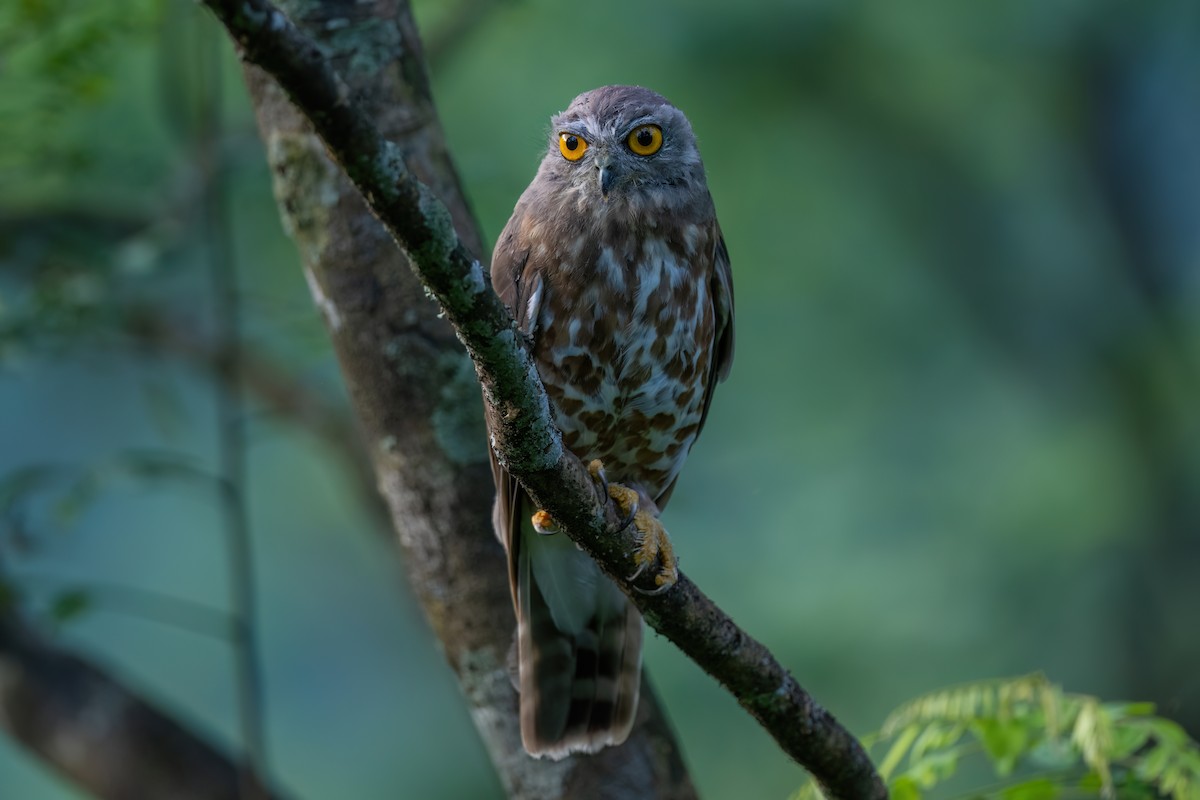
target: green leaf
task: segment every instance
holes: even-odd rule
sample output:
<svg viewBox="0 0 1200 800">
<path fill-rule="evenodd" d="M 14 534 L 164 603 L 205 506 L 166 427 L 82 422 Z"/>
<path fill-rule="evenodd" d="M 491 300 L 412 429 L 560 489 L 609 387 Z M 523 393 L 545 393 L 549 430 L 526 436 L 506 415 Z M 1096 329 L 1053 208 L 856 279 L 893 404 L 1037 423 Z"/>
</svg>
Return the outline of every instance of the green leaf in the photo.
<svg viewBox="0 0 1200 800">
<path fill-rule="evenodd" d="M 947 724 L 931 723 L 920 735 L 913 744 L 910 757 L 914 761 L 920 760 L 928 753 L 933 751 L 947 748 L 956 744 L 965 732 L 964 726 L 960 724 Z"/>
<path fill-rule="evenodd" d="M 920 728 L 916 725 L 912 725 L 903 730 L 884 758 L 879 768 L 880 775 L 886 780 L 892 774 L 903 758 L 906 752 L 918 735 Z"/>
<path fill-rule="evenodd" d="M 890 796 L 891 800 L 921 800 L 922 796 L 920 789 L 912 779 L 906 776 L 900 776 L 890 784 Z"/>
<path fill-rule="evenodd" d="M 1011 786 L 1001 791 L 1001 797 L 1005 800 L 1055 800 L 1062 795 L 1063 789 L 1061 785 L 1047 778 L 1039 778 Z"/>
<path fill-rule="evenodd" d="M 1032 763 L 1044 769 L 1053 770 L 1065 770 L 1075 767 L 1079 764 L 1079 754 L 1069 742 L 1061 738 L 1046 738 L 1036 744 L 1029 752 L 1029 757 Z"/>
<path fill-rule="evenodd" d="M 912 723 L 936 721 L 964 722 L 983 717 L 1005 717 L 1028 713 L 1031 708 L 1046 704 L 1047 699 L 1053 700 L 1058 690 L 1040 672 L 1014 678 L 980 681 L 948 688 L 927 694 L 902 705 L 890 714 L 881 728 L 882 736 L 889 737 Z"/>
<path fill-rule="evenodd" d="M 91 601 L 89 597 L 84 591 L 76 589 L 62 592 L 55 597 L 50 608 L 50 614 L 57 624 L 63 624 L 80 616 L 91 608 Z"/>
<path fill-rule="evenodd" d="M 1116 797 L 1120 800 L 1161 800 L 1161 795 L 1155 786 L 1139 779 L 1129 773 L 1124 773 L 1116 783 L 1117 788 Z M 1099 792 L 1099 783 L 1094 791 Z"/>
<path fill-rule="evenodd" d="M 1136 766 L 1136 773 L 1142 778 L 1154 782 L 1158 780 L 1168 765 L 1171 753 L 1171 748 L 1160 743 L 1152 749 L 1140 759 Z"/>
<path fill-rule="evenodd" d="M 1098 697 L 1065 693 L 1039 674 L 1011 680 L 986 681 L 933 692 L 904 705 L 890 715 L 880 737 L 895 739 L 881 765 L 891 774 L 907 758 L 908 768 L 891 782 L 892 798 L 917 798 L 956 773 L 960 760 L 983 750 L 1001 776 L 1009 775 L 1024 758 L 1044 773 L 1062 777 L 1027 779 L 1006 787 L 964 793 L 963 797 L 985 797 L 1006 800 L 1053 800 L 1068 792 L 1078 795 L 1069 776 L 1087 770 L 1077 785 L 1086 795 L 1127 800 L 1200 800 L 1200 748 L 1176 722 L 1153 716 L 1154 707 L 1148 703 L 1104 703 Z M 981 747 L 961 741 L 966 730 L 979 740 Z"/>
<path fill-rule="evenodd" d="M 904 773 L 922 788 L 929 789 L 952 776 L 956 771 L 960 754 L 960 749 L 951 749 L 930 754 L 913 765 Z"/>
<path fill-rule="evenodd" d="M 996 719 L 981 719 L 971 722 L 971 728 L 980 741 L 993 764 L 998 775 L 1005 776 L 1011 774 L 1019 759 L 1029 751 L 1032 737 L 1029 723 L 1021 719 L 1000 720 Z"/>
<path fill-rule="evenodd" d="M 15 608 L 19 601 L 20 597 L 19 592 L 14 585 L 4 580 L 0 580 L 0 614 L 4 614 Z"/>
<path fill-rule="evenodd" d="M 1151 702 L 1135 702 L 1137 703 L 1106 704 L 1106 708 L 1113 717 L 1117 719 L 1124 719 L 1134 717 L 1148 717 L 1153 715 L 1156 709 L 1156 705 Z"/>
<path fill-rule="evenodd" d="M 1169 794 L 1177 794 L 1186 784 L 1186 777 L 1181 765 L 1177 763 L 1169 764 L 1164 771 L 1159 783 L 1159 787 L 1162 792 Z"/>
<path fill-rule="evenodd" d="M 824 795 L 822 794 L 816 781 L 811 780 L 803 785 L 790 796 L 788 800 L 824 800 Z"/>
<path fill-rule="evenodd" d="M 1110 758 L 1115 761 L 1122 760 L 1131 756 L 1145 746 L 1152 736 L 1151 729 L 1145 725 L 1137 724 L 1143 720 L 1133 720 L 1114 726 Z"/>
<path fill-rule="evenodd" d="M 1143 720 L 1139 720 L 1141 724 L 1146 726 L 1160 745 L 1166 745 L 1173 749 L 1179 749 L 1189 742 L 1189 738 L 1181 726 L 1170 720 L 1156 717 Z"/>
<path fill-rule="evenodd" d="M 1084 761 L 1089 767 L 1100 775 L 1103 784 L 1102 794 L 1111 794 L 1110 754 L 1113 746 L 1112 732 L 1114 725 L 1112 719 L 1095 697 L 1085 697 L 1079 709 L 1071 735 L 1072 742 L 1078 747 Z"/>
</svg>

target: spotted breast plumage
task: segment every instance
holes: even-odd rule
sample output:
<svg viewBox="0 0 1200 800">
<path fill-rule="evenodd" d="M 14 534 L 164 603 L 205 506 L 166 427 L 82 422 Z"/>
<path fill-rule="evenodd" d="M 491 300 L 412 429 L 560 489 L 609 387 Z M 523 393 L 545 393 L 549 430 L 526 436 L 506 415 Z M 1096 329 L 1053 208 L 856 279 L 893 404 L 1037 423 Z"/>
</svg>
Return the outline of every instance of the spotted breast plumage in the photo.
<svg viewBox="0 0 1200 800">
<path fill-rule="evenodd" d="M 683 113 L 658 94 L 639 87 L 608 86 L 582 94 L 553 119 L 548 152 L 497 242 L 492 264 L 492 284 L 526 334 L 566 447 L 612 482 L 608 492 L 632 518 L 644 542 L 641 563 L 656 572 L 654 586 L 668 589 L 677 574 L 672 552 L 657 517 L 669 499 L 684 462 L 705 421 L 716 383 L 728 375 L 733 349 L 733 294 L 729 261 L 691 126 Z M 522 739 L 529 753 L 556 758 L 624 742 L 633 724 L 639 694 L 642 635 L 641 618 L 625 596 L 530 500 L 493 457 L 497 494 L 495 518 L 496 533 L 507 549 L 517 620 Z"/>
</svg>

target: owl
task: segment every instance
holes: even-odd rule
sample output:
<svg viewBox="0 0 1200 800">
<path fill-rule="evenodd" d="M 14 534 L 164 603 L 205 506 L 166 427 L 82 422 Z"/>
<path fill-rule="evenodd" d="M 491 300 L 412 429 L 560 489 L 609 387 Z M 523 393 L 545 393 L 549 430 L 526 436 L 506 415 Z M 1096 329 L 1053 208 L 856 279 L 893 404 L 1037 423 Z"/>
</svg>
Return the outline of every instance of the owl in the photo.
<svg viewBox="0 0 1200 800">
<path fill-rule="evenodd" d="M 730 264 L 693 131 L 685 115 L 660 95 L 641 87 L 607 86 L 580 95 L 552 121 L 547 152 L 496 244 L 491 266 L 491 283 L 527 338 L 565 446 L 586 463 L 635 527 L 642 546 L 634 557 L 655 591 L 668 590 L 677 577 L 676 561 L 658 515 L 667 504 L 687 456 L 706 420 L 716 384 L 729 374 L 733 349 L 733 294 Z M 632 728 L 639 699 L 643 622 L 631 602 L 528 496 L 492 455 L 495 486 L 494 530 L 506 549 L 516 618 L 521 732 L 524 746 L 531 755 L 558 758 L 623 742 Z"/>
</svg>

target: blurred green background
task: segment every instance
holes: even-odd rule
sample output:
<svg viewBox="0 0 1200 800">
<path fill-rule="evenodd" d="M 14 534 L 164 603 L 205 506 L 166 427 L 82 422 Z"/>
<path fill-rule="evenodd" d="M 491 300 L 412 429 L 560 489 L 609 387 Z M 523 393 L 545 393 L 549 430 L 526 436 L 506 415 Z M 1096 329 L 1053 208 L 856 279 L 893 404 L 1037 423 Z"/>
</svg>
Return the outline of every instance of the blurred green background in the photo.
<svg viewBox="0 0 1200 800">
<path fill-rule="evenodd" d="M 444 125 L 485 234 L 494 239 L 539 161 L 548 118 L 579 92 L 606 83 L 644 83 L 686 110 L 698 135 L 736 274 L 737 359 L 666 515 L 687 572 L 856 732 L 867 732 L 903 699 L 950 683 L 1042 669 L 1070 690 L 1149 701 L 1200 735 L 1200 4 L 1109 0 L 688 2 L 425 1 L 417 3 Z M 228 601 L 222 517 L 210 487 L 192 474 L 214 468 L 213 384 L 184 346 L 145 335 L 144 316 L 202 340 L 214 324 L 206 263 L 214 246 L 201 206 L 210 189 L 228 206 L 216 234 L 228 238 L 240 276 L 248 344 L 316 395 L 344 405 L 333 358 L 272 200 L 269 177 L 233 53 L 210 18 L 184 0 L 19 0 L 0 13 L 0 497 L 0 579 L 19 593 L 23 610 L 233 750 L 237 741 L 229 644 L 163 617 L 163 595 L 220 610 Z M 259 564 L 271 763 L 280 784 L 301 798 L 488 798 L 501 794 L 452 681 L 355 476 L 319 437 L 250 406 L 249 513 Z M 721 690 L 663 641 L 650 636 L 647 661 L 705 797 L 785 797 L 804 776 Z M 7 740 L 0 739 L 0 797 L 56 800 L 80 795 Z"/>
</svg>

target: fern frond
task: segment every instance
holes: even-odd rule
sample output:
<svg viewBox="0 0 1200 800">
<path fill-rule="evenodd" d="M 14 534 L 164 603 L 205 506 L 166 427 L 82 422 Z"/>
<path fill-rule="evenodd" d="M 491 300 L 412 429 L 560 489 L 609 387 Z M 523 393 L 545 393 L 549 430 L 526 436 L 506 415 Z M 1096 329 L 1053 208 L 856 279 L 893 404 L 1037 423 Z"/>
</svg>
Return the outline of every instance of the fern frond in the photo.
<svg viewBox="0 0 1200 800">
<path fill-rule="evenodd" d="M 1200 800 L 1200 748 L 1177 723 L 1154 716 L 1152 703 L 1103 703 L 1094 696 L 1065 693 L 1039 672 L 1023 676 L 962 684 L 920 696 L 899 707 L 888 716 L 879 732 L 863 739 L 873 744 L 890 743 L 879 766 L 895 800 L 920 800 L 923 794 L 954 775 L 962 758 L 983 752 L 1001 783 L 967 795 L 973 798 L 1052 798 L 1072 789 L 1111 800 L 1129 791 L 1140 797 L 1155 794 L 1175 800 Z M 811 782 L 793 794 L 791 800 L 821 800 L 822 794 Z M 1053 770 L 1019 778 L 1016 769 L 1021 766 Z M 979 743 L 963 742 L 968 735 Z"/>
<path fill-rule="evenodd" d="M 1071 741 L 1078 749 L 1083 760 L 1101 779 L 1101 795 L 1105 798 L 1112 798 L 1114 794 L 1109 758 L 1113 748 L 1112 720 L 1095 697 L 1082 698 L 1071 736 Z"/>
<path fill-rule="evenodd" d="M 881 738 L 890 738 L 911 725 L 935 722 L 966 723 L 984 717 L 1005 719 L 1036 704 L 1054 703 L 1059 690 L 1050 683 L 1043 673 L 1038 672 L 1015 678 L 997 679 L 967 683 L 937 691 L 914 699 L 896 709 L 884 722 L 880 732 Z"/>
</svg>

